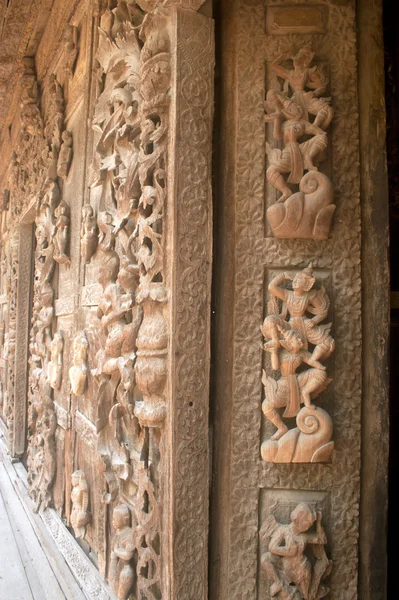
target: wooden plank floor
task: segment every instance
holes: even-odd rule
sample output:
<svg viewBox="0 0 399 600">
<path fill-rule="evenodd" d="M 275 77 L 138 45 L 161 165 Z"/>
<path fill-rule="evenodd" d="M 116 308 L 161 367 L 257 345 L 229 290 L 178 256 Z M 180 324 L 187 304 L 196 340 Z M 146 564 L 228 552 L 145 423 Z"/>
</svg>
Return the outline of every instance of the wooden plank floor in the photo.
<svg viewBox="0 0 399 600">
<path fill-rule="evenodd" d="M 0 600 L 83 600 L 87 598 L 83 593 L 50 536 L 46 531 L 43 523 L 38 515 L 34 515 L 26 504 L 30 499 L 21 500 L 21 490 L 17 488 L 22 486 L 21 481 L 17 480 L 14 469 L 5 455 L 4 448 L 0 447 Z"/>
</svg>

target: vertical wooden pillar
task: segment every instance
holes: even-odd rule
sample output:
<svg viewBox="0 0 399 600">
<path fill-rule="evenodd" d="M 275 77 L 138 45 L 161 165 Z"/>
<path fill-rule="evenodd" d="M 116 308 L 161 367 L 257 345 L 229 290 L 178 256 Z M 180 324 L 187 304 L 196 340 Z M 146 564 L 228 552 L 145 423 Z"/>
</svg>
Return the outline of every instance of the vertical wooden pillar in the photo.
<svg viewBox="0 0 399 600">
<path fill-rule="evenodd" d="M 35 214 L 35 207 L 27 211 L 21 219 L 19 230 L 19 254 L 17 282 L 17 304 L 16 335 L 15 368 L 15 380 L 13 436 L 12 456 L 20 456 L 25 452 L 27 422 L 28 371 L 28 351 L 30 323 L 30 306 L 32 299 L 31 283 L 33 263 L 32 259 L 33 245 L 33 225 Z"/>
<path fill-rule="evenodd" d="M 169 163 L 170 198 L 167 219 L 168 256 L 171 297 L 170 417 L 169 421 L 170 459 L 170 547 L 171 589 L 168 597 L 181 600 L 198 600 L 207 598 L 208 499 L 209 489 L 208 413 L 210 344 L 210 311 L 212 235 L 211 165 L 214 59 L 213 20 L 191 10 L 175 8 L 172 17 L 172 84 L 171 133 Z"/>
</svg>

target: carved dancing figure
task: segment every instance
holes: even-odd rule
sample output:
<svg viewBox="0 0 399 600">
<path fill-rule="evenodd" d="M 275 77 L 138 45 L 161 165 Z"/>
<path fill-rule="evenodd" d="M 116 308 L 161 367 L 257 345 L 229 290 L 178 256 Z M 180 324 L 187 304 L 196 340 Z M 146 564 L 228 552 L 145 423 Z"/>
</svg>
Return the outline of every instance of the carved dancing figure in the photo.
<svg viewBox="0 0 399 600">
<path fill-rule="evenodd" d="M 127 600 L 131 591 L 135 578 L 132 562 L 136 548 L 133 530 L 131 526 L 131 516 L 129 508 L 126 504 L 122 504 L 113 509 L 113 525 L 115 533 L 111 555 L 110 574 L 110 581 L 112 590 L 117 596 L 119 600 Z"/>
<path fill-rule="evenodd" d="M 280 341 L 280 345 L 285 349 L 279 354 L 281 377 L 277 381 L 271 377 L 267 377 L 264 370 L 262 380 L 265 391 L 265 399 L 262 405 L 262 409 L 265 415 L 277 428 L 277 432 L 272 436 L 271 440 L 278 440 L 289 430 L 284 423 L 276 409 L 286 407 L 283 417 L 288 418 L 298 415 L 301 403 L 308 408 L 316 408 L 311 401 L 311 394 L 315 396 L 325 389 L 329 382 L 325 371 L 326 367 L 318 361 L 313 359 L 310 352 L 303 349 L 304 343 L 300 336 L 292 330 L 287 331 L 276 325 L 283 337 Z M 273 352 L 275 343 L 271 340 L 264 345 L 265 350 Z M 304 363 L 308 364 L 311 368 L 296 374 L 297 368 Z"/>
<path fill-rule="evenodd" d="M 86 531 L 86 526 L 91 522 L 91 515 L 88 510 L 89 496 L 89 490 L 87 481 L 84 472 L 80 470 L 78 470 L 73 473 L 71 478 L 72 484 L 71 498 L 72 506 L 71 516 L 70 519 L 74 532 L 76 538 L 84 538 Z"/>
<path fill-rule="evenodd" d="M 277 202 L 282 203 L 294 193 L 287 185 L 282 173 L 289 173 L 288 183 L 300 183 L 304 170 L 317 171 L 318 167 L 314 163 L 321 153 L 327 149 L 327 135 L 323 129 L 309 122 L 303 118 L 303 110 L 300 106 L 277 90 L 270 90 L 267 95 L 266 109 L 275 111 L 265 115 L 265 121 L 274 123 L 273 136 L 275 140 L 283 140 L 284 146 L 283 150 L 276 148 L 271 149 L 267 143 L 266 149 L 270 164 L 266 173 L 267 180 L 278 190 L 283 194 Z M 299 143 L 299 139 L 306 135 L 311 135 L 310 139 Z"/>
<path fill-rule="evenodd" d="M 299 334 L 303 342 L 303 349 L 307 350 L 309 342 L 315 346 L 311 358 L 313 362 L 327 359 L 333 351 L 335 346 L 334 340 L 330 335 L 331 324 L 319 324 L 327 317 L 330 301 L 323 286 L 318 290 L 313 288 L 316 280 L 313 274 L 312 263 L 293 277 L 288 273 L 284 272 L 273 278 L 268 287 L 271 294 L 275 297 L 283 301 L 283 310 L 281 314 L 273 314 L 266 317 L 261 329 L 265 339 L 271 339 L 273 343 L 268 346 L 272 352 L 272 366 L 275 371 L 279 368 L 278 353 L 280 342 L 279 327 L 287 331 L 292 330 Z M 286 289 L 280 285 L 285 280 L 292 281 L 292 290 Z M 313 317 L 309 317 L 305 314 L 310 313 Z"/>
<path fill-rule="evenodd" d="M 334 341 L 330 334 L 331 324 L 320 324 L 328 315 L 329 300 L 324 288 L 317 290 L 313 288 L 315 281 L 311 265 L 293 277 L 288 273 L 282 273 L 273 278 L 269 285 L 273 300 L 269 303 L 272 313 L 267 316 L 261 327 L 262 332 L 267 341 L 264 345 L 264 349 L 271 354 L 272 369 L 281 371 L 281 377 L 277 380 L 263 373 L 262 381 L 264 385 L 265 397 L 262 408 L 267 419 L 277 427 L 277 431 L 261 444 L 261 453 L 263 460 L 276 463 L 305 462 L 326 462 L 330 460 L 334 445 L 332 441 L 333 426 L 331 418 L 325 410 L 314 406 L 312 399 L 325 389 L 330 382 L 322 361 L 328 358 L 334 349 Z M 289 430 L 283 421 L 277 409 L 286 407 L 283 417 L 287 418 L 296 417 L 297 428 Z M 292 281 L 292 291 L 280 285 L 286 280 Z M 297 374 L 297 369 L 304 363 L 312 367 Z M 283 302 L 282 312 L 278 312 L 278 299 Z M 313 351 L 309 351 L 308 344 L 314 345 Z M 306 405 L 301 410 L 301 404 Z"/>
<path fill-rule="evenodd" d="M 286 53 L 278 57 L 272 62 L 272 70 L 285 81 L 284 90 L 272 89 L 268 91 L 265 104 L 265 121 L 273 124 L 273 136 L 274 140 L 283 142 L 283 148 L 272 148 L 266 142 L 266 152 L 270 164 L 266 173 L 267 181 L 283 194 L 267 211 L 267 218 L 275 236 L 281 238 L 328 239 L 335 207 L 333 203 L 334 190 L 331 180 L 318 170 L 318 163 L 323 160 L 327 146 L 327 136 L 326 131 L 333 117 L 333 110 L 330 104 L 330 98 L 321 97 L 329 83 L 323 68 L 310 66 L 315 54 L 307 47 L 302 47 L 293 58 L 293 69 L 287 69 L 281 64 L 290 58 Z M 299 190 L 290 184 L 299 184 Z M 312 123 L 310 114 L 314 117 Z M 283 175 L 288 174 L 287 180 Z"/>
<path fill-rule="evenodd" d="M 261 556 L 261 563 L 263 568 L 273 580 L 270 591 L 272 597 L 276 597 L 280 600 L 318 600 L 326 596 L 330 590 L 322 582 L 330 574 L 332 567 L 332 561 L 328 559 L 324 547 L 327 542 L 327 538 L 322 525 L 322 511 L 317 511 L 307 503 L 299 503 L 291 513 L 290 518 L 290 524 L 286 525 L 278 523 L 272 514 L 263 526 L 260 533 L 261 538 L 270 537 L 268 551 Z M 309 531 L 315 524 L 315 531 Z"/>
<path fill-rule="evenodd" d="M 310 67 L 315 54 L 307 46 L 300 48 L 295 57 L 291 57 L 287 54 L 282 54 L 273 61 L 271 68 L 277 75 L 285 80 L 284 92 L 288 92 L 288 88 L 291 88 L 292 94 L 291 99 L 302 108 L 304 108 L 303 117 L 308 120 L 308 113 L 315 115 L 314 125 L 325 130 L 329 125 L 333 117 L 333 110 L 329 103 L 330 99 L 321 97 L 326 91 L 328 80 L 326 75 L 323 69 L 317 66 Z M 294 68 L 290 70 L 282 67 L 282 63 L 290 59 L 292 60 Z M 306 92 L 306 87 L 310 90 Z"/>
</svg>

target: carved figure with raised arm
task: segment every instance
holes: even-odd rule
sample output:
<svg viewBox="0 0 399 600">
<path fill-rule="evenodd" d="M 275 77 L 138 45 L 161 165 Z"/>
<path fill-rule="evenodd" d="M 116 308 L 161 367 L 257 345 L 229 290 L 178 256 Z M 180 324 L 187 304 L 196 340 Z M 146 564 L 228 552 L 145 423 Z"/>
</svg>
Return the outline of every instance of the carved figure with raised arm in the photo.
<svg viewBox="0 0 399 600">
<path fill-rule="evenodd" d="M 264 321 L 261 330 L 266 340 L 264 350 L 271 354 L 271 365 L 273 370 L 280 370 L 281 376 L 277 380 L 263 372 L 262 380 L 265 396 L 262 406 L 265 417 L 277 427 L 277 431 L 261 444 L 261 454 L 264 461 L 285 463 L 294 462 L 326 462 L 330 459 L 335 443 L 331 441 L 333 430 L 332 420 L 326 411 L 314 405 L 313 399 L 326 389 L 331 380 L 327 377 L 326 368 L 323 363 L 334 350 L 334 341 L 330 334 L 331 323 L 321 324 L 328 314 L 329 299 L 323 286 L 319 289 L 314 288 L 316 280 L 311 265 L 294 275 L 284 272 L 274 277 L 268 286 L 272 297 L 269 307 L 271 312 Z M 296 417 L 297 427 L 290 430 L 282 419 Z M 306 363 L 310 368 L 297 372 L 298 367 Z M 283 286 L 284 281 L 292 281 L 292 289 Z M 283 416 L 278 410 L 285 407 Z M 281 313 L 278 303 L 282 302 Z M 301 404 L 306 405 L 301 410 Z M 313 351 L 308 347 L 314 346 Z"/>
<path fill-rule="evenodd" d="M 292 59 L 293 69 L 284 68 L 283 63 L 291 58 L 286 54 L 280 55 L 271 65 L 272 70 L 285 81 L 283 89 L 270 89 L 267 94 L 265 104 L 265 122 L 273 124 L 273 140 L 283 143 L 283 147 L 272 147 L 266 142 L 266 152 L 269 162 L 266 174 L 267 181 L 283 194 L 267 209 L 267 218 L 275 236 L 281 238 L 298 238 L 327 239 L 335 209 L 333 202 L 334 190 L 330 179 L 319 171 L 319 163 L 326 158 L 328 143 L 326 131 L 333 117 L 333 110 L 330 104 L 330 98 L 321 97 L 328 85 L 328 80 L 323 67 L 310 67 L 314 54 L 308 47 L 302 47 Z"/>
<path fill-rule="evenodd" d="M 273 582 L 270 588 L 271 597 L 281 600 L 318 600 L 325 597 L 330 590 L 323 582 L 331 572 L 332 566 L 332 561 L 328 559 L 324 547 L 327 542 L 327 538 L 322 525 L 322 513 L 314 508 L 309 504 L 302 502 L 291 512 L 289 525 L 278 523 L 272 514 L 262 527 L 260 534 L 261 539 L 270 538 L 267 552 L 262 555 L 261 560 L 262 566 Z"/>
<path fill-rule="evenodd" d="M 333 117 L 333 110 L 330 104 L 330 98 L 326 98 L 320 97 L 327 92 L 328 79 L 325 70 L 319 66 L 311 66 L 314 57 L 314 53 L 309 47 L 305 46 L 300 48 L 296 55 L 292 57 L 288 54 L 282 54 L 274 60 L 271 66 L 272 70 L 280 77 L 285 80 L 284 92 L 288 94 L 289 90 L 292 92 L 291 99 L 304 109 L 303 116 L 308 120 L 308 113 L 315 116 L 314 124 L 319 127 L 325 130 L 329 125 Z M 292 60 L 293 65 L 293 69 L 283 68 L 282 63 L 288 60 Z"/>
<path fill-rule="evenodd" d="M 273 314 L 266 317 L 262 326 L 262 332 L 266 339 L 272 340 L 272 344 L 268 345 L 268 351 L 272 351 L 272 366 L 275 371 L 279 368 L 278 353 L 280 346 L 280 332 L 278 326 L 287 331 L 292 330 L 298 333 L 303 342 L 303 348 L 307 350 L 309 342 L 315 346 L 312 355 L 312 361 L 319 361 L 327 359 L 334 350 L 335 344 L 330 334 L 331 324 L 320 324 L 327 317 L 330 301 L 323 286 L 319 289 L 314 288 L 316 280 L 313 274 L 313 268 L 311 263 L 309 266 L 293 276 L 286 272 L 279 274 L 273 278 L 268 287 L 269 293 L 283 302 L 283 312 L 279 314 Z M 281 285 L 285 281 L 292 281 L 292 291 Z M 307 313 L 313 315 L 310 318 Z"/>
<path fill-rule="evenodd" d="M 268 181 L 283 194 L 277 202 L 284 202 L 293 192 L 287 185 L 282 174 L 289 173 L 288 183 L 300 183 L 303 176 L 304 170 L 313 171 L 319 170 L 314 161 L 327 149 L 327 135 L 324 130 L 303 118 L 303 111 L 300 106 L 277 90 L 270 90 L 267 95 L 266 104 L 267 113 L 265 117 L 266 122 L 273 122 L 273 136 L 276 141 L 282 140 L 284 145 L 283 151 L 277 148 L 271 149 L 267 143 L 266 149 L 270 164 L 266 174 Z M 299 142 L 305 136 L 312 136 L 308 140 Z"/>
</svg>

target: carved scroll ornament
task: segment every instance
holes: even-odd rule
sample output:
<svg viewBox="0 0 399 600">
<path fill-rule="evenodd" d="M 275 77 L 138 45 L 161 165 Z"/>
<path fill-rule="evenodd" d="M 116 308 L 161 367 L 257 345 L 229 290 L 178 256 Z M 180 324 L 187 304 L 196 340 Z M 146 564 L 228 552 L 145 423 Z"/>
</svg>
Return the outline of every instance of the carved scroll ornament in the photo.
<svg viewBox="0 0 399 600">
<path fill-rule="evenodd" d="M 299 503 L 290 514 L 290 524 L 280 524 L 272 514 L 263 525 L 260 534 L 261 540 L 269 538 L 268 551 L 261 556 L 261 564 L 273 583 L 270 588 L 270 596 L 279 600 L 318 600 L 328 595 L 329 589 L 324 582 L 331 572 L 332 566 L 332 561 L 328 559 L 324 547 L 327 542 L 327 538 L 322 525 L 322 513 L 306 503 Z"/>
<path fill-rule="evenodd" d="M 266 375 L 264 370 L 262 379 L 265 393 L 262 409 L 266 418 L 276 426 L 277 430 L 270 440 L 263 442 L 261 450 L 263 460 L 271 462 L 325 462 L 330 460 L 334 445 L 331 440 L 333 431 L 332 420 L 326 411 L 314 405 L 312 399 L 326 389 L 331 380 L 327 377 L 326 367 L 321 363 L 330 356 L 334 349 L 334 341 L 330 334 L 331 324 L 321 324 L 327 316 L 329 305 L 329 299 L 324 288 L 314 289 L 316 280 L 310 266 L 293 276 L 288 273 L 283 273 L 273 278 L 269 285 L 272 300 L 269 305 L 271 309 L 261 328 L 266 341 L 264 348 L 271 356 L 272 370 L 280 370 L 281 375 L 278 380 Z M 290 431 L 277 410 L 285 407 L 283 417 L 287 418 L 296 417 L 297 427 Z M 284 281 L 292 281 L 292 290 L 282 286 Z M 297 374 L 297 368 L 306 364 L 310 367 Z M 283 302 L 282 312 L 279 311 L 279 300 Z M 313 351 L 309 352 L 309 344 L 313 345 Z"/>
<path fill-rule="evenodd" d="M 335 206 L 333 202 L 333 187 L 329 178 L 318 170 L 318 164 L 324 160 L 328 145 L 326 130 L 330 124 L 333 116 L 333 110 L 330 105 L 330 99 L 322 96 L 326 91 L 328 80 L 323 68 L 311 66 L 314 54 L 306 45 L 294 57 L 284 54 L 275 59 L 271 68 L 284 82 L 284 90 L 274 89 L 268 91 L 265 104 L 266 112 L 265 121 L 273 124 L 273 139 L 283 144 L 282 149 L 278 146 L 272 148 L 266 142 L 266 149 L 269 165 L 266 175 L 268 182 L 283 194 L 267 211 L 267 218 L 275 236 L 281 238 L 303 238 L 324 239 L 328 238 Z M 292 60 L 293 68 L 289 69 L 282 66 L 287 60 Z M 299 183 L 299 191 L 292 187 Z"/>
</svg>

